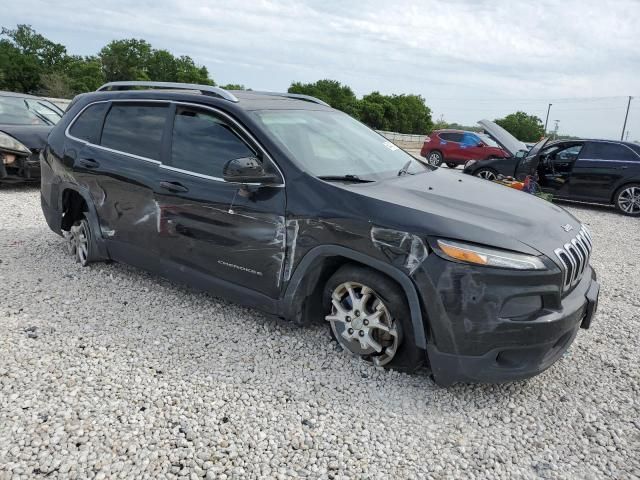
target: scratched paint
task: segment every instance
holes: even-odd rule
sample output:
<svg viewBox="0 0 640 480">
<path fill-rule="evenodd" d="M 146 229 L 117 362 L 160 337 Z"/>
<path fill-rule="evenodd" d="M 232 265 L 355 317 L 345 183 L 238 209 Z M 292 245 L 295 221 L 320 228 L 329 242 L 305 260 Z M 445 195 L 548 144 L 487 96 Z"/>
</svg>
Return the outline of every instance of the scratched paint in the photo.
<svg viewBox="0 0 640 480">
<path fill-rule="evenodd" d="M 372 243 L 391 259 L 400 257 L 403 261 L 403 265 L 410 275 L 414 273 L 417 269 L 428 256 L 428 250 L 424 242 L 419 236 L 406 232 L 372 226 L 370 233 Z"/>
</svg>

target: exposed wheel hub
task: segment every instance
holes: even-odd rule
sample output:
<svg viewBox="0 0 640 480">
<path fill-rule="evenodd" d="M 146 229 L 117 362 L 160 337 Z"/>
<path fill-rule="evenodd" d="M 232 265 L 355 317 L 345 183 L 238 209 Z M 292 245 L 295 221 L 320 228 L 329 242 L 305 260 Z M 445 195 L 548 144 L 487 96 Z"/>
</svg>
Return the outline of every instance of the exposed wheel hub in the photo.
<svg viewBox="0 0 640 480">
<path fill-rule="evenodd" d="M 332 312 L 324 318 L 330 322 L 333 332 L 341 346 L 354 354 L 362 356 L 372 361 L 377 365 L 384 365 L 390 362 L 396 354 L 399 341 L 399 334 L 398 325 L 392 320 L 389 312 L 383 301 L 371 288 L 356 282 L 347 282 L 336 287 L 332 294 Z"/>
</svg>

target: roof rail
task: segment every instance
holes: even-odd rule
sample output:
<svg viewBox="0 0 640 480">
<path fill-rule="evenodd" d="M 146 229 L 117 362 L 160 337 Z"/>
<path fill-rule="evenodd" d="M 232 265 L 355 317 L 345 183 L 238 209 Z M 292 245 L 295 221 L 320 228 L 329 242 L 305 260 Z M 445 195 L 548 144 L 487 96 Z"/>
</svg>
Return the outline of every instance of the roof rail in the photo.
<svg viewBox="0 0 640 480">
<path fill-rule="evenodd" d="M 253 91 L 250 93 L 265 95 L 284 97 L 291 98 L 314 103 L 329 107 L 329 104 L 315 97 L 307 95 L 302 94 L 288 93 L 275 92 L 261 91 Z"/>
<path fill-rule="evenodd" d="M 107 91 L 132 90 L 136 87 L 146 87 L 152 89 L 170 89 L 198 91 L 205 95 L 215 96 L 235 103 L 239 101 L 237 97 L 229 92 L 219 87 L 205 85 L 184 83 L 149 81 L 116 81 L 109 82 L 101 86 L 95 91 Z"/>
</svg>

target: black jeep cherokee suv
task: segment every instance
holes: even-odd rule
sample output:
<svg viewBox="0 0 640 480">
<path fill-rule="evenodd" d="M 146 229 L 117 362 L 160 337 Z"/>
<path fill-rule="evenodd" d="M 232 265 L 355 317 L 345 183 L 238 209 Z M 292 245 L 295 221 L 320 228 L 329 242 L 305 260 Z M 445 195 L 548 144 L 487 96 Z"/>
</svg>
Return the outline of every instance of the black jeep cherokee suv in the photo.
<svg viewBox="0 0 640 480">
<path fill-rule="evenodd" d="M 588 261 L 593 246 L 588 230 L 563 209 L 535 197 L 481 180 L 426 166 L 352 118 L 311 97 L 263 92 L 230 92 L 215 87 L 149 82 L 116 82 L 76 98 L 52 133 L 42 157 L 42 208 L 51 230 L 67 237 L 69 250 L 82 264 L 109 259 L 131 264 L 301 324 L 317 320 L 326 321 L 341 347 L 377 365 L 407 371 L 426 363 L 440 385 L 456 382 L 498 382 L 534 376 L 553 364 L 570 345 L 580 327 L 588 328 L 596 307 L 599 287 Z"/>
</svg>

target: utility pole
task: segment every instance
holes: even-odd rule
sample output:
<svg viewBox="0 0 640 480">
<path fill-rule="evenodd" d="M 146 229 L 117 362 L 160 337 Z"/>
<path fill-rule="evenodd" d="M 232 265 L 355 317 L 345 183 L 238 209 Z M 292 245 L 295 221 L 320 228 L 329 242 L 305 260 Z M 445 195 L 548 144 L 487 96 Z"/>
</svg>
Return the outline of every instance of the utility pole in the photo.
<svg viewBox="0 0 640 480">
<path fill-rule="evenodd" d="M 549 117 L 550 109 L 552 105 L 553 104 L 549 103 L 545 121 L 544 129 L 544 133 L 546 136 L 547 130 L 547 126 Z"/>
<path fill-rule="evenodd" d="M 560 120 L 556 119 L 555 121 L 554 119 L 555 124 L 554 131 L 554 139 L 557 139 L 558 135 L 559 128 L 559 124 Z"/>
<path fill-rule="evenodd" d="M 623 127 L 621 135 L 621 141 L 623 141 L 627 123 L 629 113 L 630 105 L 631 101 L 633 97 L 631 96 L 628 97 L 628 102 L 625 117 Z"/>
</svg>

